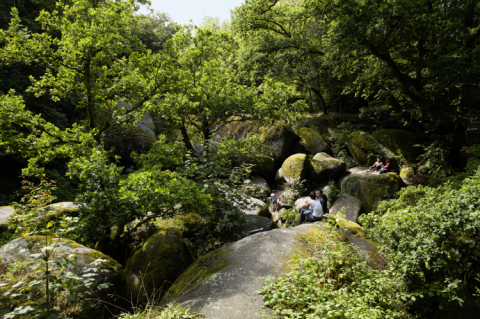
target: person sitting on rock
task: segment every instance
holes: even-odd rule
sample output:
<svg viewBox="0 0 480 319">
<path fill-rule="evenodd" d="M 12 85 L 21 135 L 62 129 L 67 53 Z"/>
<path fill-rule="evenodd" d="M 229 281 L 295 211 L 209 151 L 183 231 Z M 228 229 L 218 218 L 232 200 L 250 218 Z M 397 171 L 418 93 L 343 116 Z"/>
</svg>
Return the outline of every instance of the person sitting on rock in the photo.
<svg viewBox="0 0 480 319">
<path fill-rule="evenodd" d="M 272 193 L 270 197 L 271 199 L 271 208 L 272 212 L 276 212 L 278 207 L 277 199 L 276 194 L 276 190 L 272 190 Z"/>
<path fill-rule="evenodd" d="M 377 160 L 370 168 L 367 172 L 375 171 L 379 171 L 382 168 L 383 164 L 380 159 L 379 157 Z"/>
<path fill-rule="evenodd" d="M 316 198 L 316 194 L 312 191 L 309 195 L 312 200 L 308 202 L 306 202 L 300 212 L 300 217 L 298 223 L 299 224 L 303 223 L 304 219 L 309 221 L 312 222 L 320 221 L 324 213 L 323 212 L 322 206 L 319 199 Z"/>
<path fill-rule="evenodd" d="M 391 167 L 390 160 L 387 159 L 387 162 L 385 166 L 383 166 L 383 167 L 380 171 L 379 173 L 382 174 L 382 173 L 386 173 L 391 172 Z"/>
</svg>

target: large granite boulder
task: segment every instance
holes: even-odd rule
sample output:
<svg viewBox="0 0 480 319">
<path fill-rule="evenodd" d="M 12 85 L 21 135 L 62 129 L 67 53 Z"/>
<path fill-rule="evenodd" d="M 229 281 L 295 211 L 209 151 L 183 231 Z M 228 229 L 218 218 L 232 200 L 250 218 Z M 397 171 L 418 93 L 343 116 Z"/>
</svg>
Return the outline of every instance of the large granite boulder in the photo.
<svg viewBox="0 0 480 319">
<path fill-rule="evenodd" d="M 0 233 L 2 233 L 7 230 L 10 224 L 10 222 L 11 218 L 15 215 L 15 211 L 13 207 L 9 206 L 2 206 L 4 207 L 0 207 Z"/>
<path fill-rule="evenodd" d="M 167 292 L 163 302 L 174 300 L 184 308 L 191 307 L 193 311 L 202 310 L 203 318 L 212 319 L 230 319 L 273 318 L 269 310 L 265 307 L 263 299 L 257 292 L 263 285 L 263 277 L 277 277 L 283 275 L 288 261 L 294 253 L 300 253 L 296 250 L 300 244 L 299 236 L 317 224 L 305 224 L 300 226 L 286 229 L 277 229 L 252 235 L 236 242 L 230 243 L 200 258 L 182 274 Z"/>
<path fill-rule="evenodd" d="M 273 157 L 276 163 L 282 163 L 291 153 L 295 139 L 295 135 L 293 133 L 283 122 L 278 121 L 271 125 L 262 127 L 261 135 L 263 143 L 273 148 Z"/>
<path fill-rule="evenodd" d="M 252 171 L 253 172 L 259 174 L 269 174 L 273 172 L 274 170 L 275 163 L 274 158 L 264 155 L 259 155 L 258 158 L 248 163 L 253 164 Z"/>
<path fill-rule="evenodd" d="M 358 217 L 366 212 L 361 201 L 354 197 L 346 194 L 341 194 L 338 198 L 334 203 L 330 209 L 330 214 L 336 214 L 340 212 L 344 215 L 346 219 L 353 222 L 358 223 Z"/>
<path fill-rule="evenodd" d="M 118 303 L 112 295 L 126 297 L 124 289 L 125 283 L 125 279 L 122 272 L 122 266 L 112 258 L 96 250 L 88 248 L 71 240 L 58 238 L 52 241 L 52 246 L 56 247 L 52 259 L 60 261 L 71 255 L 76 255 L 77 259 L 77 266 L 75 273 L 79 276 L 83 276 L 85 268 L 89 268 L 90 264 L 98 259 L 106 260 L 99 265 L 100 270 L 107 270 L 108 272 L 100 271 L 95 277 L 94 287 L 104 283 L 111 283 L 110 289 L 95 291 L 95 298 L 109 303 L 118 305 Z M 36 238 L 32 237 L 21 237 L 11 241 L 0 248 L 0 255 L 2 262 L 7 264 L 31 260 L 33 260 L 30 254 L 39 253 L 38 249 L 29 250 L 28 248 Z M 103 306 L 98 306 L 88 312 L 87 318 L 101 318 Z M 46 237 L 40 238 L 44 243 Z M 123 306 L 120 300 L 120 304 Z"/>
<path fill-rule="evenodd" d="M 413 167 L 407 167 L 405 166 L 401 168 L 400 173 L 400 177 L 403 178 L 410 178 L 414 176 L 415 175 L 415 171 Z"/>
<path fill-rule="evenodd" d="M 183 240 L 182 233 L 174 227 L 161 229 L 154 234 L 142 245 L 132 252 L 127 261 L 124 271 L 129 299 L 142 303 L 146 302 L 145 296 L 151 296 L 154 291 L 158 295 L 166 291 L 169 286 L 190 266 L 193 260 Z"/>
<path fill-rule="evenodd" d="M 246 215 L 245 218 L 247 226 L 247 230 L 249 231 L 258 229 L 262 228 L 265 231 L 271 230 L 279 227 L 277 225 L 272 219 L 256 215 Z"/>
<path fill-rule="evenodd" d="M 331 153 L 331 150 L 328 144 L 322 136 L 316 131 L 312 129 L 306 127 L 302 127 L 297 131 L 297 135 L 299 136 L 302 143 L 306 151 L 310 154 L 314 154 L 322 152 Z"/>
<path fill-rule="evenodd" d="M 258 199 L 253 197 L 249 197 L 248 199 L 247 206 L 243 211 L 246 215 L 255 215 L 270 218 L 269 207 L 269 205 L 262 201 Z"/>
<path fill-rule="evenodd" d="M 385 165 L 386 163 L 386 159 L 390 160 L 392 169 L 397 171 L 401 165 L 402 161 L 402 157 L 393 153 L 388 149 L 377 141 L 370 135 L 364 132 L 353 132 L 347 141 L 347 146 L 350 152 L 357 163 L 362 166 L 373 165 L 377 158 L 380 158 Z"/>
<path fill-rule="evenodd" d="M 378 174 L 376 173 L 367 173 L 359 175 L 351 175 L 346 177 L 342 182 L 341 187 L 342 193 L 350 195 L 360 200 L 364 206 L 367 213 L 372 211 L 376 202 L 385 199 L 389 197 L 398 191 L 405 185 L 402 179 L 395 173 Z"/>
<path fill-rule="evenodd" d="M 283 164 L 280 171 L 280 175 L 285 181 L 289 185 L 293 185 L 300 182 L 302 180 L 307 176 L 308 168 L 308 163 L 306 154 L 294 154 L 287 158 Z"/>
<path fill-rule="evenodd" d="M 385 130 L 379 130 L 372 133 L 372 137 L 377 141 L 384 146 L 389 150 L 396 155 L 402 156 L 405 159 L 410 162 L 415 162 L 420 152 L 422 150 L 414 145 L 418 144 L 416 137 L 411 133 L 405 131 L 392 129 L 387 129 Z"/>
<path fill-rule="evenodd" d="M 200 215 L 196 213 L 192 212 L 188 213 L 178 212 L 171 218 L 157 218 L 154 223 L 160 229 L 164 229 L 168 228 L 173 227 L 177 229 L 182 233 L 183 237 L 189 237 L 192 233 L 193 228 L 199 224 L 202 219 Z"/>
<path fill-rule="evenodd" d="M 307 202 L 308 202 L 312 200 L 309 196 L 305 196 L 307 197 L 303 197 L 296 200 L 294 204 L 295 210 L 298 212 L 299 209 L 302 208 L 306 201 Z"/>
<path fill-rule="evenodd" d="M 336 159 L 325 153 L 317 153 L 313 158 L 309 160 L 309 178 L 319 182 L 324 181 L 341 176 L 345 173 L 346 169 L 346 165 L 343 161 Z"/>
<path fill-rule="evenodd" d="M 271 190 L 268 184 L 268 183 L 264 178 L 260 177 L 253 177 L 250 182 L 244 185 L 243 188 L 244 192 L 248 195 L 256 198 L 265 200 L 270 196 L 271 192 Z"/>
</svg>

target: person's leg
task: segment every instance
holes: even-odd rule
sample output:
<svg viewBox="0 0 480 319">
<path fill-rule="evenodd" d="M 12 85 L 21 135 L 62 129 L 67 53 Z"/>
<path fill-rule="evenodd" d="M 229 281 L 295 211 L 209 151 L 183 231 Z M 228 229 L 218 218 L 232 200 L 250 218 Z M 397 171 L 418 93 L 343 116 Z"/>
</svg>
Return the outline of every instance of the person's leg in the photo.
<svg viewBox="0 0 480 319">
<path fill-rule="evenodd" d="M 301 209 L 300 210 L 300 214 L 299 221 L 303 221 L 304 217 L 304 213 L 306 209 L 307 208 L 303 208 Z"/>
<path fill-rule="evenodd" d="M 317 220 L 313 215 L 313 213 L 311 213 L 307 215 L 307 220 L 311 222 L 316 222 Z"/>
</svg>

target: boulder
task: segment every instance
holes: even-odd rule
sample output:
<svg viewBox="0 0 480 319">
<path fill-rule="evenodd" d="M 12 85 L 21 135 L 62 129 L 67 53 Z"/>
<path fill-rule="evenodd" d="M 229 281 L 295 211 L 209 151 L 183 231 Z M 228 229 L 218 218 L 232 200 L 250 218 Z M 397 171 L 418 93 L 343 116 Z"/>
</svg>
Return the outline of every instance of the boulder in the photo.
<svg viewBox="0 0 480 319">
<path fill-rule="evenodd" d="M 191 307 L 193 311 L 202 311 L 202 318 L 215 319 L 275 318 L 264 304 L 263 297 L 256 293 L 263 287 L 263 282 L 260 278 L 281 276 L 285 274 L 288 260 L 290 260 L 293 253 L 299 253 L 298 248 L 301 244 L 300 236 L 312 227 L 317 227 L 316 224 L 305 224 L 297 227 L 276 229 L 266 232 L 261 232 L 226 245 L 196 260 L 177 280 L 167 292 L 162 303 L 174 300 L 184 308 Z"/>
<path fill-rule="evenodd" d="M 114 298 L 107 295 L 112 294 L 119 296 L 127 296 L 123 290 L 125 280 L 122 271 L 122 266 L 112 258 L 96 250 L 88 248 L 71 240 L 58 238 L 60 239 L 53 239 L 55 247 L 59 243 L 55 251 L 53 260 L 60 260 L 73 254 L 77 256 L 77 266 L 75 273 L 80 276 L 84 274 L 83 270 L 96 260 L 101 259 L 106 260 L 98 267 L 109 272 L 99 272 L 94 283 L 94 286 L 104 283 L 111 283 L 112 285 L 109 289 L 96 291 L 95 297 L 99 299 L 110 303 L 114 303 Z M 3 263 L 13 263 L 28 260 L 33 260 L 30 255 L 39 251 L 35 250 L 28 250 L 27 247 L 35 239 L 32 237 L 21 237 L 11 241 L 0 248 L 0 256 Z M 99 319 L 102 316 L 92 316 Z"/>
<path fill-rule="evenodd" d="M 10 220 L 15 214 L 15 211 L 13 207 L 9 206 L 2 206 L 4 207 L 0 207 L 0 233 L 2 233 L 7 230 L 9 226 Z"/>
<path fill-rule="evenodd" d="M 278 228 L 277 224 L 273 221 L 271 219 L 260 216 L 254 215 L 246 215 L 245 217 L 247 225 L 247 230 L 249 231 L 262 228 L 266 231 Z"/>
<path fill-rule="evenodd" d="M 325 153 L 317 153 L 313 158 L 309 160 L 309 175 L 310 179 L 317 181 L 327 181 L 333 178 L 338 177 L 344 174 L 346 170 L 346 166 L 344 162 L 340 160 L 336 159 Z"/>
<path fill-rule="evenodd" d="M 374 172 L 367 172 L 369 169 L 369 167 L 353 167 L 348 169 L 349 170 L 345 172 L 345 174 L 338 178 L 335 182 L 337 186 L 337 187 L 341 188 L 342 183 L 347 177 L 352 176 L 369 176 L 373 174 L 378 174 Z"/>
<path fill-rule="evenodd" d="M 347 141 L 347 146 L 352 156 L 359 165 L 370 165 L 374 163 L 370 163 L 371 159 L 367 157 L 369 153 L 374 155 L 377 154 L 377 149 L 375 145 L 364 135 L 359 132 L 352 133 Z M 384 161 L 386 159 L 381 159 Z"/>
<path fill-rule="evenodd" d="M 404 183 L 400 177 L 395 173 L 378 174 L 376 173 L 367 173 L 360 175 L 351 175 L 345 178 L 342 183 L 341 188 L 343 194 L 348 194 L 353 196 L 360 200 L 364 206 L 367 213 L 372 211 L 376 202 L 385 199 L 389 197 L 398 191 L 404 186 Z"/>
<path fill-rule="evenodd" d="M 338 198 L 334 203 L 330 209 L 331 214 L 335 214 L 339 212 L 342 212 L 346 219 L 353 222 L 358 223 L 358 217 L 366 212 L 361 202 L 356 198 L 352 196 L 345 194 L 341 194 Z M 343 206 L 345 208 L 343 212 L 342 211 Z"/>
<path fill-rule="evenodd" d="M 246 194 L 253 197 L 260 199 L 266 199 L 270 196 L 271 192 L 271 190 L 267 182 L 264 178 L 260 177 L 253 177 L 250 182 L 244 185 L 243 188 Z"/>
<path fill-rule="evenodd" d="M 372 133 L 372 137 L 381 144 L 394 154 L 401 156 L 405 159 L 410 162 L 415 162 L 420 152 L 422 150 L 414 145 L 418 144 L 416 137 L 411 133 L 402 130 L 388 129 L 384 130 L 379 130 Z"/>
<path fill-rule="evenodd" d="M 414 176 L 415 175 L 415 171 L 413 167 L 405 167 L 405 166 L 401 168 L 400 173 L 400 177 L 403 178 L 409 178 Z"/>
<path fill-rule="evenodd" d="M 266 215 L 264 211 L 266 206 L 268 211 L 268 204 L 258 199 L 253 197 L 249 197 L 248 200 L 247 207 L 242 211 L 247 215 L 257 215 L 269 218 L 269 215 L 265 216 Z"/>
<path fill-rule="evenodd" d="M 79 211 L 80 207 L 72 202 L 58 202 L 60 203 L 56 203 L 46 206 L 46 207 L 44 215 L 40 215 L 48 221 L 54 219 L 55 219 L 61 216 L 76 217 L 79 215 Z"/>
<path fill-rule="evenodd" d="M 306 127 L 302 127 L 297 131 L 297 135 L 299 136 L 302 143 L 306 151 L 310 154 L 314 154 L 322 152 L 331 153 L 331 150 L 328 144 L 322 136 L 316 131 L 312 129 Z"/>
<path fill-rule="evenodd" d="M 288 185 L 293 185 L 298 183 L 306 177 L 308 170 L 308 165 L 307 158 L 306 154 L 294 154 L 287 158 L 282 165 L 281 169 L 280 174 L 284 179 Z"/>
<path fill-rule="evenodd" d="M 165 292 L 170 285 L 190 266 L 193 260 L 183 241 L 182 233 L 174 227 L 170 227 L 158 231 L 154 234 L 142 245 L 132 252 L 126 263 L 124 271 L 128 294 L 128 299 L 137 300 L 141 303 L 146 302 L 145 295 L 150 296 L 154 293 L 158 296 Z"/>
<path fill-rule="evenodd" d="M 276 185 L 281 185 L 285 183 L 285 180 L 281 174 L 281 168 L 280 168 L 276 171 L 275 176 L 275 182 L 278 184 Z"/>
<path fill-rule="evenodd" d="M 192 229 L 201 221 L 201 216 L 196 213 L 188 213 L 178 212 L 171 218 L 157 218 L 155 221 L 155 225 L 160 229 L 165 229 L 170 227 L 174 227 L 181 232 L 183 237 L 190 237 Z"/>
<path fill-rule="evenodd" d="M 295 209 L 298 213 L 298 210 L 306 203 L 304 202 L 308 202 L 312 200 L 309 196 L 307 196 L 296 200 L 294 205 L 295 207 Z"/>
<path fill-rule="evenodd" d="M 370 135 L 364 132 L 353 132 L 347 141 L 347 146 L 349 150 L 356 162 L 360 165 L 372 165 L 378 157 L 379 157 L 385 165 L 387 158 L 391 163 L 392 170 L 398 170 L 401 165 L 402 161 L 402 157 L 393 153 L 377 141 Z"/>
<path fill-rule="evenodd" d="M 261 135 L 264 144 L 272 147 L 273 151 L 273 157 L 276 163 L 282 163 L 291 153 L 295 139 L 295 136 L 282 121 L 278 121 L 271 125 L 262 127 Z"/>
<path fill-rule="evenodd" d="M 274 158 L 264 155 L 260 155 L 257 159 L 257 160 L 249 164 L 253 164 L 252 171 L 252 172 L 260 174 L 269 174 L 273 172 L 274 170 L 275 163 Z"/>
</svg>

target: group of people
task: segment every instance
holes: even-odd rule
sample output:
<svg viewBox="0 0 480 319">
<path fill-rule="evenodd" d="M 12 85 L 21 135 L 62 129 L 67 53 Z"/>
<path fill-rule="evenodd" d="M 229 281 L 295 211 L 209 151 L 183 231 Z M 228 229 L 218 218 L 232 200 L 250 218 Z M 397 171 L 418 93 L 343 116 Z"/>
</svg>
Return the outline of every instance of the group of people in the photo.
<svg viewBox="0 0 480 319">
<path fill-rule="evenodd" d="M 382 163 L 380 158 L 377 159 L 377 160 L 370 168 L 367 172 L 372 172 L 379 171 L 380 174 L 385 173 L 391 172 L 391 165 L 390 160 L 387 159 L 385 165 Z"/>
<path fill-rule="evenodd" d="M 306 201 L 304 205 L 299 209 L 300 216 L 299 220 L 297 224 L 301 224 L 305 221 L 309 221 L 313 222 L 321 220 L 323 216 L 327 213 L 327 197 L 322 190 L 317 189 L 317 190 L 310 192 L 309 196 L 311 199 L 310 201 Z M 277 200 L 276 190 L 273 190 L 271 196 L 271 202 L 272 212 L 276 212 L 283 202 L 283 195 Z"/>
</svg>

